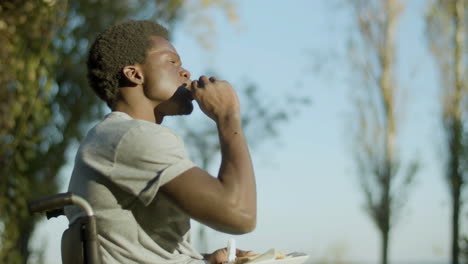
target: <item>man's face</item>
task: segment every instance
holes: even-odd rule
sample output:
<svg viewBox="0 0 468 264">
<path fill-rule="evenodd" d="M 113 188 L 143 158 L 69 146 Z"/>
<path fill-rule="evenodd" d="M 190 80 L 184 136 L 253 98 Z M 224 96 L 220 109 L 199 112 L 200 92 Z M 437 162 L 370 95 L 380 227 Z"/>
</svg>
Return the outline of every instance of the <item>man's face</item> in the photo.
<svg viewBox="0 0 468 264">
<path fill-rule="evenodd" d="M 151 37 L 153 44 L 152 48 L 148 51 L 145 63 L 142 65 L 144 78 L 143 88 L 146 97 L 159 105 L 154 110 L 163 115 L 176 115 L 189 114 L 193 111 L 192 98 L 190 91 L 186 89 L 190 84 L 190 73 L 181 67 L 182 62 L 174 47 L 166 40 L 160 37 Z"/>
</svg>

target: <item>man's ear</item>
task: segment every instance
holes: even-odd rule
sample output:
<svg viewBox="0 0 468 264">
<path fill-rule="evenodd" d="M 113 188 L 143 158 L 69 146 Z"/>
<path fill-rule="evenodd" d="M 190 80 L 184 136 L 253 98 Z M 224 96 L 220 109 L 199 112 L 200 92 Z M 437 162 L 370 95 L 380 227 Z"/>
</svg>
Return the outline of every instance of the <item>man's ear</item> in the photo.
<svg viewBox="0 0 468 264">
<path fill-rule="evenodd" d="M 129 82 L 133 84 L 143 84 L 144 80 L 144 79 L 141 67 L 140 67 L 137 65 L 128 65 L 130 66 L 125 66 L 122 71 L 124 76 L 125 76 L 128 81 Z"/>
</svg>

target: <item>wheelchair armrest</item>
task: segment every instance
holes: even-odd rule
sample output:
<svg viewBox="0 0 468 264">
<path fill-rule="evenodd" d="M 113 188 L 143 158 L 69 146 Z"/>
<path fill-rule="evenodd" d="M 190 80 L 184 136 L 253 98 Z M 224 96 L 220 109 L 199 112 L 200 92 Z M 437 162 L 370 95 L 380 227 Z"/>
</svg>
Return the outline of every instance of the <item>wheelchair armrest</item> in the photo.
<svg viewBox="0 0 468 264">
<path fill-rule="evenodd" d="M 28 207 L 31 214 L 46 212 L 47 218 L 56 217 L 60 215 L 63 215 L 64 207 L 70 205 L 75 205 L 79 207 L 84 211 L 85 215 L 78 223 L 71 223 L 70 227 L 75 226 L 79 226 L 79 239 L 82 243 L 84 256 L 83 256 L 87 263 L 99 264 L 102 263 L 100 254 L 98 236 L 95 217 L 92 208 L 88 202 L 81 197 L 70 192 L 62 193 L 50 196 L 40 199 L 28 202 Z M 62 253 L 67 251 L 67 238 L 62 243 L 62 249 Z M 81 230 L 85 232 L 81 235 Z M 70 235 L 65 236 L 70 238 Z"/>
<path fill-rule="evenodd" d="M 62 193 L 50 196 L 32 201 L 28 202 L 28 207 L 31 214 L 34 213 L 41 213 L 47 211 L 52 211 L 54 210 L 63 208 L 64 206 L 72 204 L 71 201 L 72 193 L 67 192 L 69 193 Z"/>
<path fill-rule="evenodd" d="M 80 197 L 70 192 L 66 193 L 62 193 L 50 196 L 40 199 L 28 202 L 28 207 L 31 214 L 35 213 L 52 212 L 47 215 L 57 216 L 59 215 L 54 215 L 61 210 L 63 211 L 63 208 L 68 205 L 76 205 L 80 207 L 85 213 L 85 215 L 90 216 L 95 215 L 91 207 L 87 201 Z"/>
</svg>

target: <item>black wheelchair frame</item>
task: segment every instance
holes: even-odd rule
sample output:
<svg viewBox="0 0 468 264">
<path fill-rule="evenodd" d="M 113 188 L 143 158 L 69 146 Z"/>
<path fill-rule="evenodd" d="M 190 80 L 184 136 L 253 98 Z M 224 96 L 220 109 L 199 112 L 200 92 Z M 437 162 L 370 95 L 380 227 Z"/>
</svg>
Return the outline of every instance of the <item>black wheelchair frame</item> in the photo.
<svg viewBox="0 0 468 264">
<path fill-rule="evenodd" d="M 84 215 L 76 220 L 69 224 L 69 228 L 64 233 L 62 237 L 61 247 L 62 263 L 98 264 L 102 263 L 99 247 L 99 243 L 97 235 L 96 219 L 92 208 L 86 200 L 79 196 L 69 192 L 65 193 L 61 193 L 28 202 L 28 207 L 31 214 L 38 213 L 45 213 L 48 219 L 64 215 L 64 207 L 71 205 L 77 206 L 83 211 Z"/>
</svg>

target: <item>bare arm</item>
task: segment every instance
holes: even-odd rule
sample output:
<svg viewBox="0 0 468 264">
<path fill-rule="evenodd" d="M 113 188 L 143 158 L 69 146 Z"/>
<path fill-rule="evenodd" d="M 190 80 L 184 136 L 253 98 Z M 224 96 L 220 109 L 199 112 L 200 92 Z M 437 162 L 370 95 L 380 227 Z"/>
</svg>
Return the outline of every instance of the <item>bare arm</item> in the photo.
<svg viewBox="0 0 468 264">
<path fill-rule="evenodd" d="M 218 130 L 221 148 L 222 160 L 217 179 L 200 168 L 192 168 L 164 185 L 161 189 L 168 194 L 193 218 L 213 228 L 226 233 L 240 234 L 250 232 L 256 227 L 256 186 L 253 168 L 247 144 L 242 130 L 240 118 L 239 103 L 234 90 L 229 83 L 202 76 L 198 82 L 194 80 L 192 87 L 194 98 L 199 104 L 202 111 L 216 122 Z"/>
</svg>

